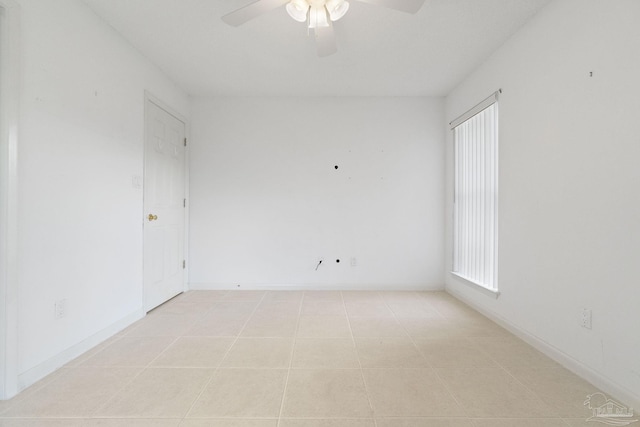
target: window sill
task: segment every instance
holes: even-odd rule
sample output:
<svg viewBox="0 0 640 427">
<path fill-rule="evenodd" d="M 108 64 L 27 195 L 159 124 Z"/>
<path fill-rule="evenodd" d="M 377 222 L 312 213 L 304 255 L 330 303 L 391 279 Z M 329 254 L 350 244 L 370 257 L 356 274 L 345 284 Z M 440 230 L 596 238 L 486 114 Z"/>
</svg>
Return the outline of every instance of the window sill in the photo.
<svg viewBox="0 0 640 427">
<path fill-rule="evenodd" d="M 459 279 L 461 279 L 460 282 L 492 298 L 496 299 L 500 296 L 500 292 L 497 290 L 487 288 L 477 283 L 470 280 L 465 277 L 454 272 L 451 272 L 452 275 Z"/>
</svg>

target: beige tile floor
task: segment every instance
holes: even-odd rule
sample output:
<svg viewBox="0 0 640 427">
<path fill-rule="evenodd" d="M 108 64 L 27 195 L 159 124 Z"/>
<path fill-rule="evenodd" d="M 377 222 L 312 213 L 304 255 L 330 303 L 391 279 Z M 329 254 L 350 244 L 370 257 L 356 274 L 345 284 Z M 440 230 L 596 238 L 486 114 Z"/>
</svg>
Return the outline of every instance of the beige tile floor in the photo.
<svg viewBox="0 0 640 427">
<path fill-rule="evenodd" d="M 591 412 L 582 405 L 587 395 L 599 391 L 473 310 L 443 292 L 191 291 L 174 298 L 119 334 L 80 357 L 11 400 L 0 402 L 0 426 L 74 426 L 295 427 L 563 427 L 586 425 Z"/>
</svg>

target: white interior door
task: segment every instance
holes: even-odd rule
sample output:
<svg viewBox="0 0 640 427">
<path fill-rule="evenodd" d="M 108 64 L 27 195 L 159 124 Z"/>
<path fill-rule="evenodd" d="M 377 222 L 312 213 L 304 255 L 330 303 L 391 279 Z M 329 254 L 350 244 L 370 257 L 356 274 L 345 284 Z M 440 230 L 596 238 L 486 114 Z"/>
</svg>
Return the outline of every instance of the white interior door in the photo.
<svg viewBox="0 0 640 427">
<path fill-rule="evenodd" d="M 181 121 L 148 99 L 146 105 L 144 192 L 144 304 L 146 311 L 151 310 L 184 290 L 185 181 L 185 124 Z"/>
</svg>

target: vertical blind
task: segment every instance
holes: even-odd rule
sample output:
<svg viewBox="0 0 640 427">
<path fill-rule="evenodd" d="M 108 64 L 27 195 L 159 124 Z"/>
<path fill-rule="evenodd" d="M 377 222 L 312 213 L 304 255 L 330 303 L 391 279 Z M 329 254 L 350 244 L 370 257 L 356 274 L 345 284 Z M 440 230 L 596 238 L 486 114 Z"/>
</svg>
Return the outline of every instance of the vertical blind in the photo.
<svg viewBox="0 0 640 427">
<path fill-rule="evenodd" d="M 478 104 L 485 108 L 477 112 L 477 107 L 470 117 L 452 122 L 454 137 L 454 162 L 455 172 L 454 195 L 454 241 L 453 272 L 465 279 L 488 289 L 497 291 L 497 248 L 498 134 L 498 107 L 497 94 Z"/>
</svg>

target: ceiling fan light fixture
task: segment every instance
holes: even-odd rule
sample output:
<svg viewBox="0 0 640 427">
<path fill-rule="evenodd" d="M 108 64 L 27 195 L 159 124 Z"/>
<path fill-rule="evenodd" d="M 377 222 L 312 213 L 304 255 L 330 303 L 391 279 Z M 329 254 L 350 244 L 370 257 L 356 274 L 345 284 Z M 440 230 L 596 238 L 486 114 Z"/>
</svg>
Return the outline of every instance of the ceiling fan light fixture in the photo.
<svg viewBox="0 0 640 427">
<path fill-rule="evenodd" d="M 295 20 L 299 22 L 307 22 L 307 14 L 309 10 L 309 5 L 306 0 L 292 0 L 286 5 L 286 9 L 289 15 Z"/>
<path fill-rule="evenodd" d="M 327 15 L 327 11 L 324 5 L 320 7 L 311 6 L 309 10 L 309 28 L 313 29 L 319 27 L 329 27 L 330 25 Z"/>
<path fill-rule="evenodd" d="M 349 2 L 345 0 L 326 0 L 326 8 L 330 16 L 331 21 L 336 21 L 343 17 L 347 12 L 349 8 Z"/>
</svg>

